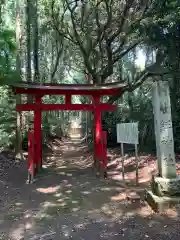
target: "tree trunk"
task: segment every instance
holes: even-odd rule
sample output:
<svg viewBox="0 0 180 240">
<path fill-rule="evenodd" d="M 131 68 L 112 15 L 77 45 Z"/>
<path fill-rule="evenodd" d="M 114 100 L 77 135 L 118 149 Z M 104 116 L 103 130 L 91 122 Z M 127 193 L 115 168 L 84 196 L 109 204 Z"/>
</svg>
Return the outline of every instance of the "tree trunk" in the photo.
<svg viewBox="0 0 180 240">
<path fill-rule="evenodd" d="M 33 30 L 33 57 L 34 73 L 34 79 L 33 77 L 34 82 L 40 82 L 39 69 L 39 58 L 38 54 L 39 50 L 39 37 L 38 20 L 38 0 L 34 0 L 33 3 L 33 20 L 32 24 Z"/>
<path fill-rule="evenodd" d="M 21 21 L 20 15 L 21 11 L 20 2 L 19 0 L 16 0 L 16 39 L 17 47 L 16 64 L 16 70 L 19 74 L 17 75 L 21 76 L 21 39 L 22 35 L 21 32 L 21 28 L 20 19 Z M 17 111 L 16 118 L 16 141 L 15 152 L 16 156 L 23 158 L 22 157 L 21 151 L 22 147 L 22 125 L 21 127 L 22 121 L 22 113 Z M 21 102 L 21 95 L 17 94 L 16 97 L 16 104 L 20 104 Z"/>
<path fill-rule="evenodd" d="M 134 108 L 133 103 L 133 92 L 128 92 L 128 98 L 129 112 L 129 120 L 132 121 L 133 119 L 133 115 L 134 111 L 133 106 Z"/>
<path fill-rule="evenodd" d="M 32 82 L 32 78 L 31 63 L 31 17 L 32 9 L 31 0 L 27 0 L 26 5 L 26 34 L 27 38 L 26 40 L 27 56 L 27 61 L 26 70 L 27 82 L 31 83 Z M 27 99 L 28 103 L 31 103 L 32 101 L 32 96 L 28 95 Z"/>
</svg>

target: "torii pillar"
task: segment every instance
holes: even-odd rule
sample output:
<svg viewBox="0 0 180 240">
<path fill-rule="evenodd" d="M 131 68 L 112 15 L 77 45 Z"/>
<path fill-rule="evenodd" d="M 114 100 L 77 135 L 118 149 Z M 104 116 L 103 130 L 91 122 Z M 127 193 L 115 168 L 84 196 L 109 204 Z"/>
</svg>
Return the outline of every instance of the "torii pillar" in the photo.
<svg viewBox="0 0 180 240">
<path fill-rule="evenodd" d="M 100 96 L 93 96 L 94 106 L 95 106 L 94 115 L 94 167 L 98 170 L 102 169 L 102 166 L 103 144 L 102 125 L 101 112 L 101 110 L 98 105 L 100 104 Z"/>
<path fill-rule="evenodd" d="M 35 145 L 35 159 L 36 167 L 37 171 L 41 169 L 42 167 L 42 135 L 41 126 L 42 116 L 42 112 L 40 108 L 34 111 L 34 129 Z M 41 104 L 41 96 L 37 96 L 39 95 L 35 96 L 35 103 L 37 104 Z"/>
</svg>

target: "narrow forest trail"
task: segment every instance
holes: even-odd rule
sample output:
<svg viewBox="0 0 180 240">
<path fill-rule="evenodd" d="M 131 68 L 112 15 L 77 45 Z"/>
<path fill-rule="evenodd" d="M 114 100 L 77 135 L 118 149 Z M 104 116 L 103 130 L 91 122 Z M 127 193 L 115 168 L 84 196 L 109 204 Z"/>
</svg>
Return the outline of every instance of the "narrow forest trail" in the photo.
<svg viewBox="0 0 180 240">
<path fill-rule="evenodd" d="M 126 197 L 126 187 L 122 182 L 116 183 L 111 180 L 104 180 L 96 177 L 91 167 L 92 161 L 92 157 L 86 146 L 77 142 L 66 141 L 64 144 L 60 143 L 54 146 L 54 153 L 45 153 L 45 171 L 33 185 L 26 185 L 25 182 L 27 176 L 25 163 L 6 166 L 2 171 L 0 178 L 0 239 L 11 240 L 60 240 L 70 239 L 79 240 L 83 239 L 90 240 L 108 239 L 109 240 L 134 239 L 138 240 L 151 239 L 155 240 L 166 239 L 179 240 L 180 235 L 179 228 L 179 218 L 174 210 L 168 211 L 166 215 L 153 214 L 151 210 L 143 200 L 143 188 L 139 188 L 131 187 L 130 192 L 135 188 L 142 199 L 135 201 Z"/>
</svg>

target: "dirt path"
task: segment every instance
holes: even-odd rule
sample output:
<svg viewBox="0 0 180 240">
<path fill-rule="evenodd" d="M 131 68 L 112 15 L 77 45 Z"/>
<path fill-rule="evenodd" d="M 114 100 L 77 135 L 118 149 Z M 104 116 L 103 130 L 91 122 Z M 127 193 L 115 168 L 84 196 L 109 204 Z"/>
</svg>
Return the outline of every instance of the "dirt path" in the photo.
<svg viewBox="0 0 180 240">
<path fill-rule="evenodd" d="M 131 240 L 135 239 L 138 240 L 150 239 L 157 240 L 180 240 L 179 223 L 179 212 L 174 210 L 168 211 L 166 215 L 153 214 L 151 210 L 143 200 L 143 194 L 144 190 L 141 186 L 138 188 L 132 187 L 125 189 L 124 185 L 121 181 L 117 184 L 111 180 L 104 180 L 96 178 L 91 168 L 91 156 L 87 151 L 86 147 L 78 144 L 75 145 L 70 142 L 56 151 L 55 155 L 47 157 L 45 173 L 33 185 L 25 185 L 26 173 L 24 163 L 20 169 L 19 165 L 5 168 L 3 173 L 0 177 L 0 239 L 11 240 L 61 240 L 70 239 L 79 240 L 83 239 L 90 240 L 106 240 L 124 239 Z M 128 190 L 132 191 L 135 190 L 141 197 L 141 201 L 134 201 L 127 199 L 125 192 Z"/>
</svg>

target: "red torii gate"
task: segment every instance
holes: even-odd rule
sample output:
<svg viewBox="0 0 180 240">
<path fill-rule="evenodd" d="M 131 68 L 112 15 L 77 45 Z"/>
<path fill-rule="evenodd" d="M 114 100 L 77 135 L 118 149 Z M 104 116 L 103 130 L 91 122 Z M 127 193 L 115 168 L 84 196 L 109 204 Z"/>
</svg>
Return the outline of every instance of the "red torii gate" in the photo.
<svg viewBox="0 0 180 240">
<path fill-rule="evenodd" d="M 101 118 L 101 111 L 115 111 L 117 106 L 110 104 L 101 102 L 100 99 L 102 96 L 119 95 L 122 88 L 126 85 L 118 83 L 111 83 L 99 85 L 85 84 L 45 84 L 41 85 L 39 84 L 17 83 L 12 85 L 15 94 L 27 94 L 33 96 L 33 103 L 20 104 L 16 106 L 16 111 L 34 111 L 34 137 L 36 142 L 35 153 L 35 157 L 34 161 L 38 169 L 42 167 L 42 136 L 41 131 L 42 111 L 56 110 L 87 111 L 94 111 L 94 122 L 95 126 L 94 131 L 94 159 L 95 167 L 100 167 L 102 161 L 104 170 L 107 166 L 105 159 L 103 163 L 104 153 L 104 147 L 107 145 L 102 143 L 103 136 Z M 46 104 L 42 103 L 42 97 L 45 95 L 65 95 L 65 104 Z M 80 95 L 87 96 L 91 97 L 91 104 L 73 104 L 70 98 L 74 95 Z"/>
</svg>

